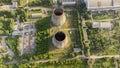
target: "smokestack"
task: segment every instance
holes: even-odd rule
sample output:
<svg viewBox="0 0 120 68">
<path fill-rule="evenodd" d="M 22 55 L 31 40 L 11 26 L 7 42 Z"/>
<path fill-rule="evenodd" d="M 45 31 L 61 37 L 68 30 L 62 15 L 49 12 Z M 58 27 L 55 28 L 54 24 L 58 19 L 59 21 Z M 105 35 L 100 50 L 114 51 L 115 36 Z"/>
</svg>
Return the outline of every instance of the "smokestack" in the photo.
<svg viewBox="0 0 120 68">
<path fill-rule="evenodd" d="M 58 8 L 54 9 L 51 20 L 54 25 L 59 26 L 63 25 L 65 23 L 66 17 L 63 9 L 61 8 Z"/>
<path fill-rule="evenodd" d="M 53 36 L 52 41 L 55 47 L 60 48 L 62 48 L 67 44 L 68 40 L 66 34 L 61 31 L 58 32 Z"/>
</svg>

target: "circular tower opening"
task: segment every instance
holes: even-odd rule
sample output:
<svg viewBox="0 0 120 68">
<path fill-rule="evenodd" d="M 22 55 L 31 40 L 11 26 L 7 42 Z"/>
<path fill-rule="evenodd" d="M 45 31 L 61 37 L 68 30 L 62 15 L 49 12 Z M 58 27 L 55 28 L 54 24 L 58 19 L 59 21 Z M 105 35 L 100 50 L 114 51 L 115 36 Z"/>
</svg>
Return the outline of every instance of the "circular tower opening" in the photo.
<svg viewBox="0 0 120 68">
<path fill-rule="evenodd" d="M 63 41 L 65 38 L 66 37 L 64 33 L 62 32 L 57 32 L 55 35 L 55 39 L 58 41 Z"/>
<path fill-rule="evenodd" d="M 54 14 L 57 16 L 59 16 L 63 14 L 63 9 L 61 8 L 57 8 L 54 10 Z"/>
</svg>

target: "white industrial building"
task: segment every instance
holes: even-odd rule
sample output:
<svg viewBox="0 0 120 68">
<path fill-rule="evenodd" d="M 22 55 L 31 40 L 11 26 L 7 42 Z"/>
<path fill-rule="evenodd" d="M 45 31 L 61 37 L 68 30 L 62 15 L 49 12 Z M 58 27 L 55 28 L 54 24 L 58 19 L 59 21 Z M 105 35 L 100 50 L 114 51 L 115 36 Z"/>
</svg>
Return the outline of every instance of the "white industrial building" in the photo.
<svg viewBox="0 0 120 68">
<path fill-rule="evenodd" d="M 61 2 L 63 6 L 74 5 L 76 4 L 76 0 L 59 0 L 60 2 L 60 4 Z"/>
<path fill-rule="evenodd" d="M 92 11 L 101 10 L 99 11 L 106 10 L 113 10 L 120 9 L 120 0 L 84 0 L 84 1 L 86 4 L 88 11 Z"/>
<path fill-rule="evenodd" d="M 114 25 L 110 22 L 93 22 L 92 24 L 92 28 L 104 28 L 111 29 L 113 26 Z"/>
<path fill-rule="evenodd" d="M 37 18 L 42 17 L 42 14 L 40 13 L 33 13 L 35 14 L 31 14 L 30 17 L 31 18 Z"/>
</svg>

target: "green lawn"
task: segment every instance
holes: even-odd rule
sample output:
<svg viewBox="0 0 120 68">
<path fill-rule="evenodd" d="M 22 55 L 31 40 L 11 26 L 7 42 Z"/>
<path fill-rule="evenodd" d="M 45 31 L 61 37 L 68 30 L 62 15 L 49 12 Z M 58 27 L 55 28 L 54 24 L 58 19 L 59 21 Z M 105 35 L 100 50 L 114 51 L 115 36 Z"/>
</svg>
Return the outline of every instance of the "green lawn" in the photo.
<svg viewBox="0 0 120 68">
<path fill-rule="evenodd" d="M 13 32 L 14 26 L 14 20 L 11 18 L 6 18 L 0 17 L 0 21 L 1 19 L 0 24 L 0 35 L 9 35 Z"/>
<path fill-rule="evenodd" d="M 27 5 L 27 0 L 19 0 L 20 4 L 20 6 L 24 7 L 25 6 Z M 31 2 L 36 0 L 28 0 L 28 2 Z"/>
<path fill-rule="evenodd" d="M 47 7 L 51 7 L 52 5 L 52 0 L 32 0 L 30 1 L 29 1 L 28 5 L 31 6 L 40 6 Z"/>
<path fill-rule="evenodd" d="M 100 59 L 94 60 L 93 68 L 115 68 L 114 59 L 112 58 L 102 58 L 104 59 Z"/>
<path fill-rule="evenodd" d="M 84 68 L 89 68 L 86 61 L 85 61 L 81 59 L 73 59 L 71 60 L 62 60 L 56 61 L 52 61 L 45 63 L 31 63 L 17 64 L 7 66 L 9 67 L 13 67 L 11 68 L 17 67 L 17 68 L 21 67 L 22 68 L 27 68 L 25 67 L 29 68 L 33 67 L 31 68 L 81 68 L 79 67 Z"/>
<path fill-rule="evenodd" d="M 12 4 L 12 0 L 0 0 L 0 6 L 7 5 L 11 5 Z"/>
<path fill-rule="evenodd" d="M 35 9 L 31 10 L 31 13 L 42 13 L 44 11 L 41 9 Z"/>
<path fill-rule="evenodd" d="M 107 30 L 103 30 L 101 31 L 100 29 L 96 28 L 93 29 L 91 26 L 91 23 L 87 22 L 88 29 L 87 33 L 88 31 L 88 37 L 90 41 L 90 49 L 91 55 L 109 55 L 120 54 L 120 49 L 119 51 L 120 45 L 119 47 L 120 41 L 119 37 L 120 39 L 120 31 L 119 33 L 120 29 L 120 26 L 116 25 L 116 27 L 115 25 L 111 31 Z M 117 24 L 117 22 L 114 22 L 114 25 L 116 23 Z"/>
<path fill-rule="evenodd" d="M 94 20 L 98 20 L 109 19 L 114 19 L 112 18 L 117 17 L 117 15 L 111 14 L 103 14 L 99 13 L 97 14 L 93 14 L 93 16 L 92 16 Z"/>
</svg>

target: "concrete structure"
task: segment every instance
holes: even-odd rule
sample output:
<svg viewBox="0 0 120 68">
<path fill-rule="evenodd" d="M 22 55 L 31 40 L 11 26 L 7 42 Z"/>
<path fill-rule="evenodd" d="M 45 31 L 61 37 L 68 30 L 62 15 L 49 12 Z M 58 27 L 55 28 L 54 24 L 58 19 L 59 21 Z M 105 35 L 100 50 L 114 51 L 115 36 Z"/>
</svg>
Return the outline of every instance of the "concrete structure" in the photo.
<svg viewBox="0 0 120 68">
<path fill-rule="evenodd" d="M 113 10 L 120 9 L 120 0 L 84 0 L 84 1 L 86 4 L 88 11 L 96 11 L 101 10 L 99 11 L 108 10 Z"/>
<path fill-rule="evenodd" d="M 30 17 L 31 18 L 37 18 L 42 17 L 42 14 L 40 13 L 33 13 L 35 14 L 31 14 Z"/>
<path fill-rule="evenodd" d="M 111 29 L 113 26 L 114 25 L 110 22 L 93 22 L 92 24 L 92 28 L 104 28 Z"/>
<path fill-rule="evenodd" d="M 12 10 L 13 6 L 11 5 L 2 5 L 4 6 L 0 6 L 0 10 Z"/>
<path fill-rule="evenodd" d="M 16 24 L 14 24 L 14 30 L 18 30 L 18 25 Z"/>
<path fill-rule="evenodd" d="M 60 0 L 60 4 L 61 2 L 63 6 L 67 6 L 74 5 L 76 4 L 76 0 Z"/>
<path fill-rule="evenodd" d="M 74 1 L 72 2 L 63 2 L 62 5 L 64 6 L 75 5 L 77 3 Z"/>
<path fill-rule="evenodd" d="M 20 31 L 15 31 L 13 32 L 12 33 L 13 36 L 19 35 L 22 35 L 24 33 Z"/>
<path fill-rule="evenodd" d="M 68 41 L 67 36 L 66 34 L 60 31 L 58 32 L 53 36 L 52 41 L 54 46 L 58 48 L 62 48 L 66 46 L 64 45 L 67 45 Z"/>
<path fill-rule="evenodd" d="M 76 52 L 80 52 L 82 50 L 79 48 L 74 48 L 73 51 Z"/>
<path fill-rule="evenodd" d="M 17 8 L 17 0 L 13 0 L 12 4 L 13 8 Z"/>
<path fill-rule="evenodd" d="M 67 2 L 75 2 L 77 0 L 59 0 L 60 3 Z"/>
<path fill-rule="evenodd" d="M 53 10 L 53 13 L 51 19 L 52 23 L 57 26 L 60 26 L 64 24 L 66 20 L 66 17 L 63 9 L 61 8 L 57 8 Z"/>
<path fill-rule="evenodd" d="M 53 3 L 57 3 L 57 0 L 53 0 Z"/>
</svg>

